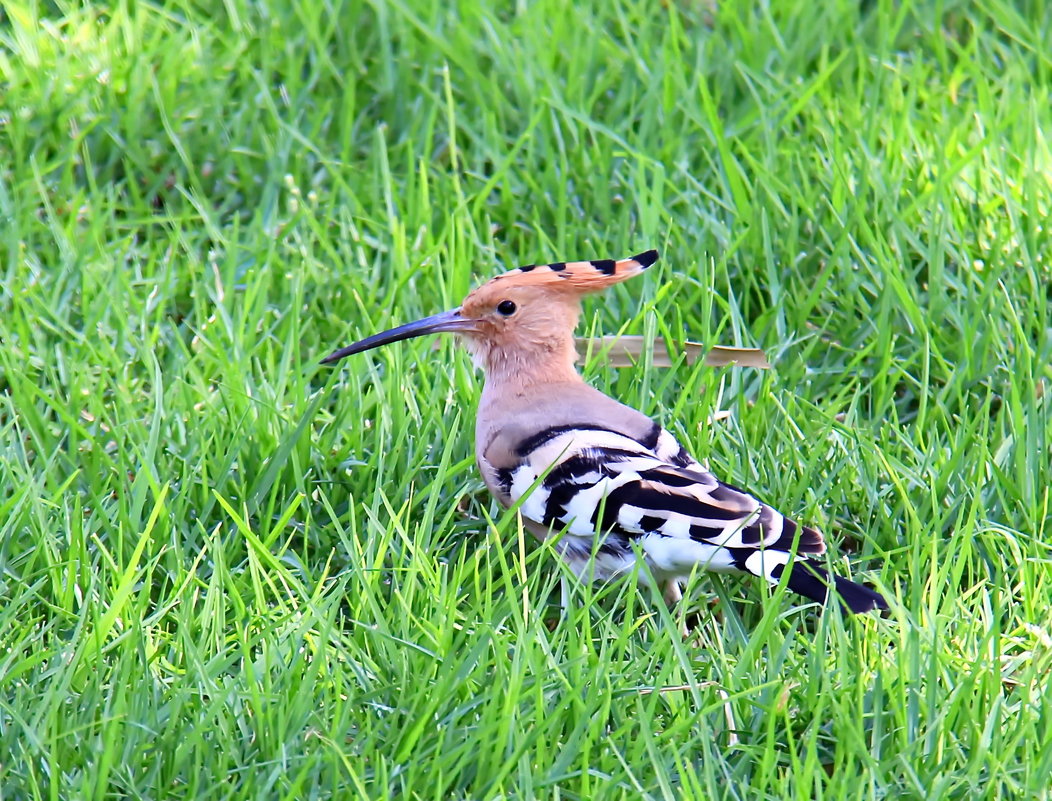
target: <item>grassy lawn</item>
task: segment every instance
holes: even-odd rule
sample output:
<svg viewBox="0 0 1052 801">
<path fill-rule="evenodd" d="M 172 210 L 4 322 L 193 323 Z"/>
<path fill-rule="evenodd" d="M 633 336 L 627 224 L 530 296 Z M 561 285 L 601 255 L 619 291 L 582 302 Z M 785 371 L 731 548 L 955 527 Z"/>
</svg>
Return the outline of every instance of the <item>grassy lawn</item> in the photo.
<svg viewBox="0 0 1052 801">
<path fill-rule="evenodd" d="M 0 799 L 644 798 L 815 799 L 1047 798 L 1052 770 L 1052 225 L 1052 19 L 1041 2 L 580 0 L 506 3 L 336 0 L 93 2 L 0 1 Z M 614 369 L 594 358 L 583 365 L 590 382 L 664 422 L 720 475 L 827 531 L 836 569 L 879 587 L 893 603 L 889 616 L 849 619 L 748 581 L 695 577 L 686 606 L 668 612 L 632 581 L 575 590 L 573 608 L 558 614 L 560 563 L 489 500 L 473 465 L 473 410 L 481 384 L 467 357 L 447 340 L 406 342 L 323 369 L 317 359 L 360 336 L 454 306 L 476 282 L 523 263 L 626 256 L 656 246 L 663 258 L 647 275 L 587 304 L 582 330 L 765 348 L 776 369 Z"/>
</svg>

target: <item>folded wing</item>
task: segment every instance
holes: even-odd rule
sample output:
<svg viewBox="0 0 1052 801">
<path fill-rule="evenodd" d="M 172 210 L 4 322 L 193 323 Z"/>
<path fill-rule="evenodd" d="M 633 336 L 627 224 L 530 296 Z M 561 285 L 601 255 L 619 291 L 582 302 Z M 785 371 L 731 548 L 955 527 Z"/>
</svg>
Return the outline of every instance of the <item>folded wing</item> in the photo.
<svg viewBox="0 0 1052 801">
<path fill-rule="evenodd" d="M 819 565 L 804 558 L 792 559 L 792 550 L 801 556 L 822 554 L 826 548 L 820 531 L 802 526 L 742 490 L 721 482 L 691 458 L 670 433 L 659 429 L 643 441 L 609 430 L 585 425 L 552 427 L 519 444 L 517 466 L 501 472 L 502 487 L 527 519 L 554 530 L 566 530 L 564 551 L 569 559 L 584 558 L 596 550 L 611 565 L 629 565 L 633 542 L 639 543 L 655 575 L 661 579 L 687 575 L 694 568 L 746 573 L 777 583 L 788 566 L 789 588 L 815 600 L 825 601 L 831 582 L 844 605 L 856 612 L 885 606 L 879 594 L 839 577 L 832 577 Z"/>
</svg>

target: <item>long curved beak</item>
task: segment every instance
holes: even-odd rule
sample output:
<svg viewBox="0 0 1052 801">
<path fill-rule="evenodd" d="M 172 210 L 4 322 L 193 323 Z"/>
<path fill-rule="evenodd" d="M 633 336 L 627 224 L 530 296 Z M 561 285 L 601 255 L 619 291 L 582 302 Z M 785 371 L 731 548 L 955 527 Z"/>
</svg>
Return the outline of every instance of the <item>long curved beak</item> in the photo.
<svg viewBox="0 0 1052 801">
<path fill-rule="evenodd" d="M 473 320 L 462 317 L 459 309 L 444 312 L 373 335 L 335 351 L 321 360 L 321 364 L 330 364 L 351 355 L 388 344 L 433 333 L 444 332 L 468 332 L 476 330 Z"/>
</svg>

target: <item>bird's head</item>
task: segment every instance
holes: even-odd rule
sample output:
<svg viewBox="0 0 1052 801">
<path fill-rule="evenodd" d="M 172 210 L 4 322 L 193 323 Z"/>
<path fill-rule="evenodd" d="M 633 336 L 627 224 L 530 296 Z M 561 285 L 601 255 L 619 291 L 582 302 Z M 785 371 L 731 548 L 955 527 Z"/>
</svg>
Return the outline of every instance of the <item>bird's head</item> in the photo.
<svg viewBox="0 0 1052 801">
<path fill-rule="evenodd" d="M 636 256 L 621 260 L 598 260 L 523 266 L 493 278 L 469 293 L 459 308 L 378 333 L 334 352 L 321 361 L 331 363 L 350 355 L 401 340 L 439 332 L 452 332 L 460 335 L 475 360 L 488 374 L 515 371 L 571 367 L 575 358 L 573 332 L 579 317 L 581 296 L 601 290 L 639 274 L 658 260 L 658 251 L 650 250 Z"/>
</svg>

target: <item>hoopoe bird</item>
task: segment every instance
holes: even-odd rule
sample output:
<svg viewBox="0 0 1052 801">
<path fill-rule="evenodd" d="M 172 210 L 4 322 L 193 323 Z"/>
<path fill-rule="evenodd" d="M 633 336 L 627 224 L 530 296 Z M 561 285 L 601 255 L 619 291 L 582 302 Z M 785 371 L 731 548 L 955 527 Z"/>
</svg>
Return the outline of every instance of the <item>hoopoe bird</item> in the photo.
<svg viewBox="0 0 1052 801">
<path fill-rule="evenodd" d="M 582 297 L 640 274 L 658 260 L 658 252 L 651 250 L 627 259 L 527 265 L 495 277 L 467 295 L 460 307 L 370 336 L 325 357 L 324 365 L 382 345 L 437 332 L 457 334 L 486 376 L 477 412 L 475 439 L 476 460 L 486 486 L 505 509 L 518 503 L 524 526 L 540 539 L 562 534 L 556 545 L 576 576 L 602 581 L 633 570 L 639 552 L 671 602 L 679 599 L 679 583 L 697 569 L 751 575 L 777 585 L 788 569 L 787 588 L 807 598 L 825 603 L 831 588 L 843 607 L 855 614 L 888 607 L 882 595 L 833 573 L 813 558 L 825 552 L 824 536 L 815 528 L 801 525 L 738 488 L 717 479 L 657 422 L 587 385 L 576 369 L 575 331 Z"/>
</svg>

